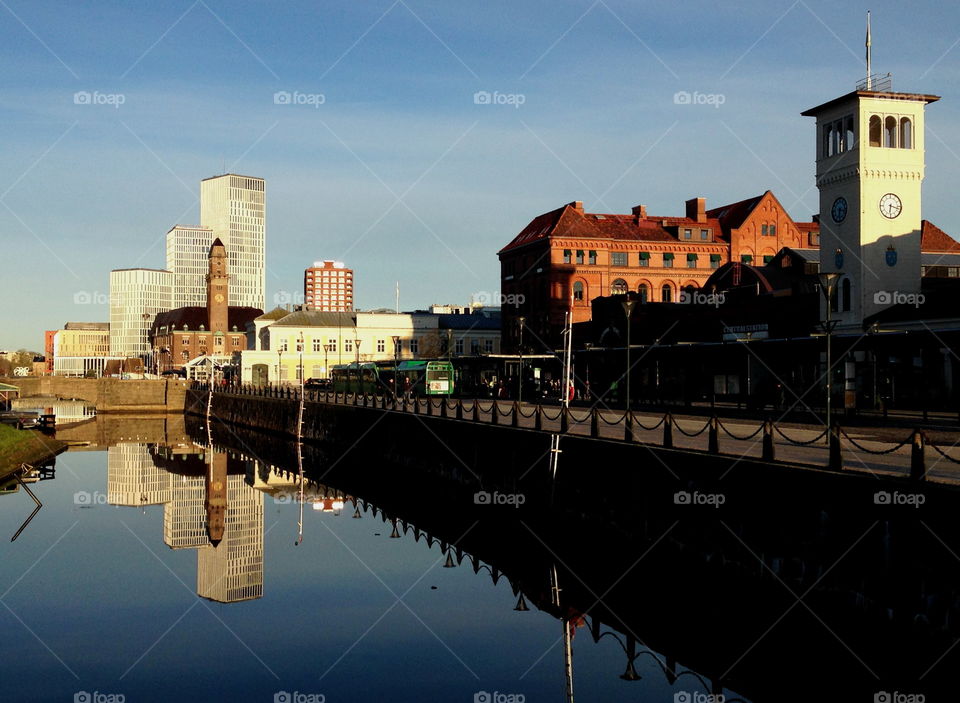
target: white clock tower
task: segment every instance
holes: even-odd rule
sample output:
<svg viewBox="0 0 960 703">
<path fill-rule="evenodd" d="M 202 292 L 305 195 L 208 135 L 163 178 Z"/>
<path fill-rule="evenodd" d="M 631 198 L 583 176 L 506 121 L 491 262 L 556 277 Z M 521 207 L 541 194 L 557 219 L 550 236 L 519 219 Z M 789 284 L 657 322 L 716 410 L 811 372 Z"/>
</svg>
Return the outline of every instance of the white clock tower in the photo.
<svg viewBox="0 0 960 703">
<path fill-rule="evenodd" d="M 924 175 L 924 108 L 940 96 L 892 92 L 889 74 L 879 78 L 870 75 L 870 34 L 867 28 L 868 77 L 854 91 L 801 113 L 816 118 L 817 143 L 816 180 L 820 195 L 820 272 L 840 272 L 833 309 L 840 327 L 861 327 L 865 318 L 920 291 L 921 185 Z"/>
</svg>

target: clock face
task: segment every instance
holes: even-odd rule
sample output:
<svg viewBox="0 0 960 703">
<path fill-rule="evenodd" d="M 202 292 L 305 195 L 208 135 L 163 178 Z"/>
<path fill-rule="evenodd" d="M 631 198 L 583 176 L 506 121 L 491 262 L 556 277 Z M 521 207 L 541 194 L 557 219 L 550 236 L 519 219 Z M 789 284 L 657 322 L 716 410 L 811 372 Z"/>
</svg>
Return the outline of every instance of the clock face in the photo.
<svg viewBox="0 0 960 703">
<path fill-rule="evenodd" d="M 846 199 L 842 197 L 838 197 L 834 202 L 831 209 L 831 214 L 835 223 L 839 223 L 843 222 L 847 214 L 848 206 Z"/>
<path fill-rule="evenodd" d="M 882 215 L 889 219 L 894 219 L 902 212 L 902 203 L 899 197 L 892 193 L 887 193 L 881 197 L 879 204 L 879 208 Z"/>
<path fill-rule="evenodd" d="M 221 294 L 216 294 L 214 297 L 215 302 L 220 303 L 222 303 L 225 297 Z"/>
</svg>

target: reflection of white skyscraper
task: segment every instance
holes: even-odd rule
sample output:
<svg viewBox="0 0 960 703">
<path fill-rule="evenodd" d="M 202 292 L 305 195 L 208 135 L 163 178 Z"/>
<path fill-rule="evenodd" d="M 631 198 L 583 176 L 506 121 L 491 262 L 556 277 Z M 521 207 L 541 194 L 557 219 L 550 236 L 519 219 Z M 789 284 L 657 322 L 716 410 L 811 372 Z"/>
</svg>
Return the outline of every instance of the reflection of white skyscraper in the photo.
<svg viewBox="0 0 960 703">
<path fill-rule="evenodd" d="M 166 234 L 166 268 L 172 273 L 172 308 L 197 306 L 202 307 L 206 306 L 206 282 L 205 277 L 208 272 L 208 258 L 213 239 L 212 230 L 206 227 L 183 225 L 176 225 Z"/>
<path fill-rule="evenodd" d="M 186 476 L 172 475 L 171 502 L 164 504 L 164 543 L 172 549 L 197 548 L 209 543 L 206 530 L 205 489 L 204 476 Z"/>
<path fill-rule="evenodd" d="M 156 466 L 151 457 L 149 445 L 133 443 L 122 443 L 108 447 L 108 464 L 107 499 L 109 504 L 121 506 L 139 506 L 165 504 L 171 500 L 172 475 Z"/>
<path fill-rule="evenodd" d="M 230 174 L 204 179 L 201 183 L 201 195 L 200 212 L 201 226 L 211 230 L 211 241 L 219 237 L 228 251 L 230 277 L 228 298 L 231 305 L 264 309 L 265 293 L 265 179 Z"/>
<path fill-rule="evenodd" d="M 202 597 L 225 603 L 260 598 L 263 593 L 263 546 L 264 542 L 263 493 L 247 485 L 242 475 L 230 475 L 227 479 L 227 504 L 223 539 L 216 547 L 208 543 L 198 550 L 197 593 Z"/>
</svg>

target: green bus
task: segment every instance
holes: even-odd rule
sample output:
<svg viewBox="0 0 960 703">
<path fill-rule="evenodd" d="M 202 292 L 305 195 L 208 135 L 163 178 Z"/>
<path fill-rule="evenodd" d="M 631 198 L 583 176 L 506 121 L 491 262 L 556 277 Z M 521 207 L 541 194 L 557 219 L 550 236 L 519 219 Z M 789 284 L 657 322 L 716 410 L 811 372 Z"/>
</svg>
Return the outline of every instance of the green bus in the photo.
<svg viewBox="0 0 960 703">
<path fill-rule="evenodd" d="M 454 370 L 453 364 L 449 361 L 428 360 L 401 361 L 397 368 L 397 377 L 400 384 L 399 389 L 403 392 L 408 388 L 414 395 L 439 396 L 449 396 L 453 394 L 455 389 Z"/>
</svg>

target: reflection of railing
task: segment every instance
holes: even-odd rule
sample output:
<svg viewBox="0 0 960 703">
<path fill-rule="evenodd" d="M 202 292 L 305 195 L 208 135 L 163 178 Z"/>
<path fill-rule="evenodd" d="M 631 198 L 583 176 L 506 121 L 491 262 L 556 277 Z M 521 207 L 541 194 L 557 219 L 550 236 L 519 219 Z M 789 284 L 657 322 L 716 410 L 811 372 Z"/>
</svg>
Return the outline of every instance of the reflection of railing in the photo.
<svg viewBox="0 0 960 703">
<path fill-rule="evenodd" d="M 860 452 L 871 457 L 894 457 L 877 467 L 902 473 L 908 469 L 911 480 L 922 481 L 944 459 L 953 464 L 960 464 L 960 458 L 949 453 L 953 446 L 941 447 L 930 441 L 927 432 L 918 428 L 899 441 L 854 439 L 848 429 L 837 424 L 819 429 L 792 428 L 791 433 L 801 432 L 812 433 L 809 437 L 794 437 L 769 419 L 738 433 L 729 426 L 732 422 L 712 414 L 701 426 L 689 427 L 690 423 L 704 420 L 679 420 L 669 411 L 657 414 L 634 411 L 614 411 L 596 407 L 575 409 L 563 406 L 522 405 L 516 401 L 439 398 L 305 390 L 306 402 L 369 408 L 390 412 L 436 417 L 550 433 L 617 441 L 741 458 L 759 444 L 759 452 L 752 458 L 767 462 L 777 462 L 778 444 L 789 449 L 791 455 L 780 461 L 815 466 L 837 471 L 858 466 L 845 461 L 845 457 Z M 298 400 L 301 392 L 295 387 L 229 386 L 222 389 L 223 393 L 251 397 Z M 721 437 L 727 442 L 750 443 L 743 452 L 721 450 Z M 686 441 L 681 447 L 675 440 L 675 432 L 690 441 L 706 434 L 706 444 Z M 928 445 L 940 456 L 930 464 L 927 459 Z M 856 456 L 859 466 L 870 471 L 861 457 Z M 881 446 L 873 448 L 864 445 L 864 440 Z"/>
</svg>

